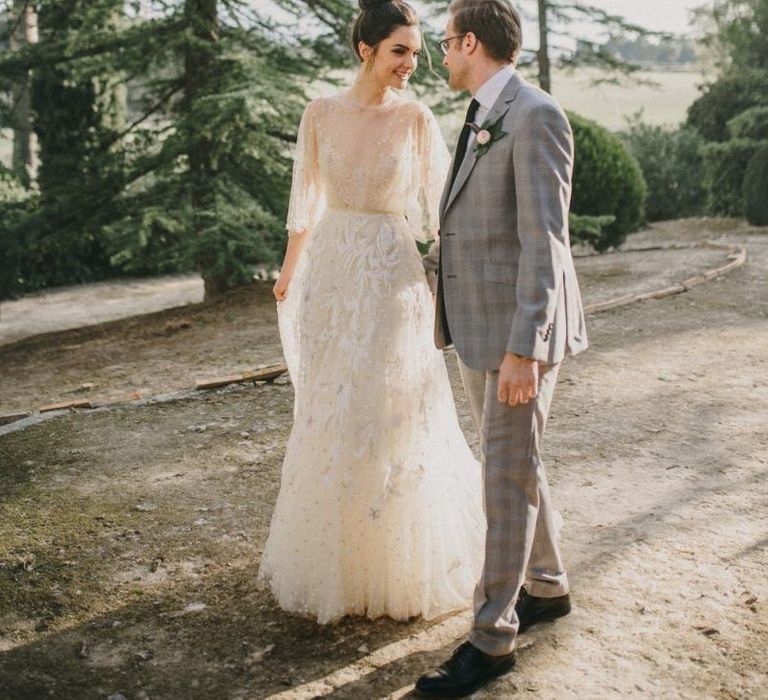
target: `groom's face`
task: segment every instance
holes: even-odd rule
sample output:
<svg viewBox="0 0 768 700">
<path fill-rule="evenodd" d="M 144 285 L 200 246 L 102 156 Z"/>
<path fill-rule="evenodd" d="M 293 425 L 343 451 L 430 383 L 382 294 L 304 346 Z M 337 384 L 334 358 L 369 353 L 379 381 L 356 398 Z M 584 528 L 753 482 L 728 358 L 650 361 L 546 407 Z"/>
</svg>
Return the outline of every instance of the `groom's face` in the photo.
<svg viewBox="0 0 768 700">
<path fill-rule="evenodd" d="M 449 78 L 448 83 L 450 88 L 454 90 L 461 90 L 465 89 L 465 84 L 468 67 L 467 59 L 463 49 L 463 45 L 464 41 L 454 24 L 453 18 L 449 18 L 445 32 L 444 39 L 450 39 L 448 50 L 443 59 L 443 64 L 447 69 L 449 73 Z"/>
</svg>

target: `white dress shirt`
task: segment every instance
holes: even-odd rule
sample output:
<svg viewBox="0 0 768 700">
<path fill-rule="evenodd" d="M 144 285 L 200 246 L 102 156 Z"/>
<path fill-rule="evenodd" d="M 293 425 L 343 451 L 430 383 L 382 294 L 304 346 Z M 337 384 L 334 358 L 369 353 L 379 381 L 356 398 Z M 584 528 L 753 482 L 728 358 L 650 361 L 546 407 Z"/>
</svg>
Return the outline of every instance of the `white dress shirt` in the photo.
<svg viewBox="0 0 768 700">
<path fill-rule="evenodd" d="M 499 97 L 503 89 L 516 71 L 512 65 L 508 64 L 501 68 L 484 83 L 472 97 L 478 101 L 480 105 L 477 111 L 474 123 L 478 125 L 482 124 L 491 109 Z M 468 143 L 468 151 L 474 142 L 475 138 L 475 134 L 472 130 Z"/>
</svg>

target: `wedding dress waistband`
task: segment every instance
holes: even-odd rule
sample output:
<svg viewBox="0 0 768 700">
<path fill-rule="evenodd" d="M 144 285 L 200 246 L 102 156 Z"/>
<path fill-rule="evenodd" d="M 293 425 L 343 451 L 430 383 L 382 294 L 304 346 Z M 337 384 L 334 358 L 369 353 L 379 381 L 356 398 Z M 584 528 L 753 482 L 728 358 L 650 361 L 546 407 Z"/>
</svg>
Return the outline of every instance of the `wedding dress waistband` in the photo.
<svg viewBox="0 0 768 700">
<path fill-rule="evenodd" d="M 401 218 L 405 218 L 405 214 L 400 211 L 380 211 L 364 210 L 329 206 L 325 211 L 329 214 L 355 216 L 373 216 Z"/>
</svg>

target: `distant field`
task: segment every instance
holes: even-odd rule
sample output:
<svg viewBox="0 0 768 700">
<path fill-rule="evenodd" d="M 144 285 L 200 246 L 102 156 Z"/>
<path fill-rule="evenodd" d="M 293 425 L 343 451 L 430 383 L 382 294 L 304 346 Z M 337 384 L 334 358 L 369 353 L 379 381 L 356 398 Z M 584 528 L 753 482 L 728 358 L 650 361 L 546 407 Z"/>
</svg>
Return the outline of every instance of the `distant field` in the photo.
<svg viewBox="0 0 768 700">
<path fill-rule="evenodd" d="M 595 86 L 590 85 L 595 73 L 591 71 L 576 71 L 573 75 L 557 74 L 553 76 L 553 94 L 564 107 L 597 122 L 611 130 L 625 129 L 626 119 L 642 108 L 645 121 L 652 124 L 675 126 L 685 119 L 688 106 L 700 95 L 697 86 L 706 81 L 701 73 L 647 72 L 641 73 L 642 78 L 660 83 L 658 88 L 643 86 L 618 87 L 613 85 Z"/>
<path fill-rule="evenodd" d="M 618 87 L 613 85 L 591 86 L 591 81 L 595 75 L 594 71 L 580 70 L 571 75 L 556 72 L 553 76 L 553 94 L 565 108 L 591 119 L 612 130 L 624 129 L 628 117 L 643 108 L 645 121 L 654 124 L 675 126 L 685 119 L 687 107 L 699 96 L 697 86 L 705 81 L 701 73 L 645 72 L 639 75 L 660 84 L 657 88 L 637 85 Z M 0 162 L 9 165 L 11 154 L 10 130 L 1 130 L 0 135 Z M 453 131 L 451 118 L 441 120 L 446 137 L 450 140 Z"/>
</svg>

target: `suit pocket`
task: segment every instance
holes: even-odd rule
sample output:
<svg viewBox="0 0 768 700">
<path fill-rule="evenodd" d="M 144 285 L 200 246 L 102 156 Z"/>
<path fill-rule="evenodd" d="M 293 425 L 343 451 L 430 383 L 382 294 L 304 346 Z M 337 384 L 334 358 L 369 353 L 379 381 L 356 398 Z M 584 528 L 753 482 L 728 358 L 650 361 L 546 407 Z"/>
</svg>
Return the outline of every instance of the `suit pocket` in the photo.
<svg viewBox="0 0 768 700">
<path fill-rule="evenodd" d="M 485 280 L 510 285 L 516 285 L 516 270 L 512 265 L 508 265 L 486 262 L 483 265 L 483 276 Z"/>
</svg>

